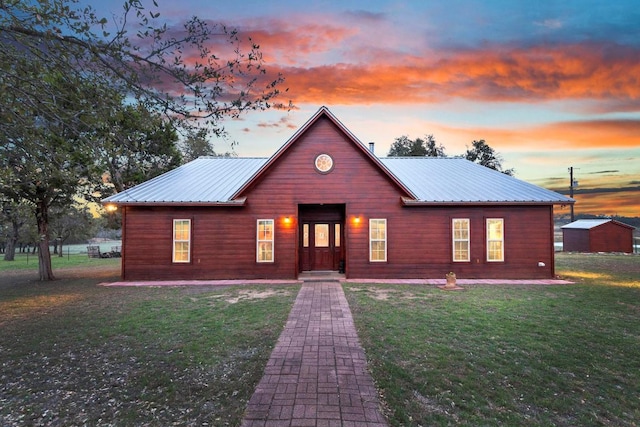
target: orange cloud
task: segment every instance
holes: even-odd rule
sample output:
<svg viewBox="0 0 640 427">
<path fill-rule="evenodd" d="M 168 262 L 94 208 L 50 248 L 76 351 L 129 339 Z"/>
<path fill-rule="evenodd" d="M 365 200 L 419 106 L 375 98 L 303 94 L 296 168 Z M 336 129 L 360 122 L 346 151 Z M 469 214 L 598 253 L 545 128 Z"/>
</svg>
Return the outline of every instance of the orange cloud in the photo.
<svg viewBox="0 0 640 427">
<path fill-rule="evenodd" d="M 329 102 L 334 104 L 379 103 L 410 103 L 441 102 L 455 97 L 483 101 L 512 101 L 531 102 L 545 100 L 576 99 L 617 100 L 640 108 L 640 88 L 636 77 L 640 72 L 640 50 L 629 47 L 583 44 L 526 48 L 495 46 L 482 50 L 450 52 L 422 56 L 400 55 L 396 52 L 380 52 L 375 61 L 365 62 L 340 62 L 329 65 L 282 67 L 282 71 L 295 102 L 320 104 Z M 288 48 L 296 50 L 297 39 L 288 39 Z M 306 46 L 304 38 L 301 43 Z"/>
<path fill-rule="evenodd" d="M 633 111 L 640 110 L 640 87 L 637 77 L 640 73 L 640 48 L 607 43 L 544 44 L 524 47 L 515 45 L 484 45 L 479 49 L 435 50 L 424 42 L 407 41 L 403 43 L 384 39 L 373 43 L 370 35 L 383 30 L 387 24 L 380 16 L 349 16 L 351 21 L 329 16 L 297 16 L 287 20 L 246 21 L 240 29 L 238 46 L 245 51 L 250 47 L 248 37 L 259 46 L 270 78 L 282 73 L 294 103 L 324 105 L 435 103 L 458 99 L 497 102 L 538 102 L 552 100 L 599 100 L 599 105 L 593 108 Z M 219 56 L 223 65 L 235 46 L 224 36 L 210 38 L 208 45 L 212 52 Z M 183 51 L 188 64 L 203 60 Z"/>
<path fill-rule="evenodd" d="M 577 194 L 573 196 L 577 203 L 574 206 L 574 214 L 582 213 L 598 215 L 614 215 L 633 217 L 640 217 L 640 190 L 624 190 L 612 192 L 583 194 Z"/>
<path fill-rule="evenodd" d="M 640 120 L 586 120 L 558 122 L 534 126 L 521 126 L 513 128 L 465 127 L 465 128 L 439 127 L 448 134 L 455 135 L 460 139 L 470 142 L 475 139 L 484 139 L 496 148 L 514 151 L 524 151 L 534 149 L 543 149 L 552 151 L 574 149 L 602 149 L 605 145 L 608 149 L 625 148 L 637 149 L 640 145 Z"/>
</svg>

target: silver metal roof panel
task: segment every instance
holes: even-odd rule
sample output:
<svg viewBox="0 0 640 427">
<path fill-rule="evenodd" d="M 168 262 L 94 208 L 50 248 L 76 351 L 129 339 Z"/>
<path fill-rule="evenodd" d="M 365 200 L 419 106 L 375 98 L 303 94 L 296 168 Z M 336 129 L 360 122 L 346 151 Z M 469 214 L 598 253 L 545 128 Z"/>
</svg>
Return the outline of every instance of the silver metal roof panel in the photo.
<svg viewBox="0 0 640 427">
<path fill-rule="evenodd" d="M 571 203 L 572 199 L 460 158 L 398 157 L 388 157 L 379 159 L 391 174 L 416 196 L 415 202 L 425 203 Z M 235 158 L 201 157 L 178 168 L 105 199 L 102 203 L 145 204 L 163 204 L 196 203 L 209 204 L 232 203 L 234 194 L 247 183 L 267 162 L 268 158 Z"/>
<path fill-rule="evenodd" d="M 102 203 L 129 203 L 133 204 L 176 203 L 229 203 L 231 195 L 259 170 L 267 160 L 266 158 L 237 158 L 215 157 L 201 157 L 164 174 L 119 193 L 105 199 Z"/>
<path fill-rule="evenodd" d="M 416 195 L 419 202 L 498 203 L 572 203 L 571 199 L 560 194 L 537 186 L 461 158 L 407 157 L 386 157 L 379 160 L 402 182 Z"/>
<path fill-rule="evenodd" d="M 591 229 L 606 223 L 613 221 L 610 219 L 586 219 L 582 220 L 577 220 L 571 223 L 565 225 L 560 228 L 564 229 Z"/>
</svg>

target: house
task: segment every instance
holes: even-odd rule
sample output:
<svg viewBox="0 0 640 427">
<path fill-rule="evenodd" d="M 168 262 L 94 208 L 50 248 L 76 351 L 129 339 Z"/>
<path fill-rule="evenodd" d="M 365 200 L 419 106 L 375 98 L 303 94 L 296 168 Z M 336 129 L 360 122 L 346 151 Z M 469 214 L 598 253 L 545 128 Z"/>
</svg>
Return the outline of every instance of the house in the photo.
<svg viewBox="0 0 640 427">
<path fill-rule="evenodd" d="M 563 251 L 568 252 L 614 252 L 633 253 L 633 233 L 634 227 L 611 219 L 585 219 L 578 220 L 561 227 L 563 235 Z"/>
<path fill-rule="evenodd" d="M 303 271 L 325 270 L 342 271 L 349 278 L 441 278 L 451 270 L 461 278 L 549 278 L 554 277 L 553 206 L 574 203 L 571 199 L 460 158 L 379 158 L 353 135 L 326 107 L 321 107 L 271 158 L 200 158 L 137 186 L 105 199 L 103 203 L 117 205 L 123 214 L 122 276 L 123 280 L 168 279 L 294 279 Z"/>
</svg>

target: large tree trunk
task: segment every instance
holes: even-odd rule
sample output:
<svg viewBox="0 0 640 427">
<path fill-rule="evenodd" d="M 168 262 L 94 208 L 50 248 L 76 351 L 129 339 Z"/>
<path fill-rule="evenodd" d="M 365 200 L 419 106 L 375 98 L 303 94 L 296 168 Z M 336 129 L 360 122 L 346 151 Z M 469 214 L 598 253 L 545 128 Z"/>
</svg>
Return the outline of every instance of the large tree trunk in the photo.
<svg viewBox="0 0 640 427">
<path fill-rule="evenodd" d="M 8 238 L 4 259 L 6 261 L 15 261 L 15 254 L 16 244 L 18 239 L 18 235 L 20 226 L 21 225 L 12 220 L 12 234 Z"/>
<path fill-rule="evenodd" d="M 15 261 L 16 238 L 10 237 L 7 242 L 4 258 L 5 261 Z"/>
<path fill-rule="evenodd" d="M 42 281 L 46 281 L 55 280 L 52 269 L 51 259 L 49 246 L 48 215 L 48 206 L 46 202 L 40 201 L 37 206 L 36 211 L 36 217 L 39 239 L 38 247 L 39 247 L 38 253 L 39 265 L 39 279 Z"/>
</svg>

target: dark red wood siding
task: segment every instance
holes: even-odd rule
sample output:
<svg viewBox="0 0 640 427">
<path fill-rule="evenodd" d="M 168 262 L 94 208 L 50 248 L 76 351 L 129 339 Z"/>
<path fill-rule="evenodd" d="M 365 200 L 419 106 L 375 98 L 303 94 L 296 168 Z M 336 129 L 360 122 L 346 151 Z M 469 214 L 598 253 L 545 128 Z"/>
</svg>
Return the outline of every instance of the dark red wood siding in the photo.
<svg viewBox="0 0 640 427">
<path fill-rule="evenodd" d="M 364 153 L 328 118 L 321 117 L 273 163 L 270 169 L 242 194 L 248 198 L 244 207 L 127 207 L 124 224 L 124 244 L 123 277 L 128 280 L 149 279 L 294 279 L 298 273 L 298 206 L 303 205 L 335 204 L 345 206 L 344 241 L 346 272 L 348 278 L 443 278 L 448 271 L 454 271 L 461 278 L 548 278 L 554 275 L 553 252 L 553 219 L 551 206 L 479 206 L 457 207 L 403 206 L 400 197 L 408 195 Z M 192 254 L 190 264 L 175 264 L 171 262 L 173 219 L 192 219 Z M 452 218 L 469 218 L 471 225 L 471 262 L 452 263 L 451 222 Z M 505 230 L 505 261 L 497 263 L 486 262 L 485 218 L 503 218 Z M 275 219 L 275 258 L 273 263 L 256 263 L 256 223 L 258 219 Z M 369 262 L 369 219 L 382 218 L 387 219 L 387 263 Z M 328 175 L 316 172 L 313 159 L 320 153 L 327 153 L 334 158 L 334 168 Z"/>
<path fill-rule="evenodd" d="M 589 229 L 563 229 L 563 251 L 586 252 L 614 252 L 633 253 L 633 230 L 631 227 L 611 221 Z"/>
</svg>

